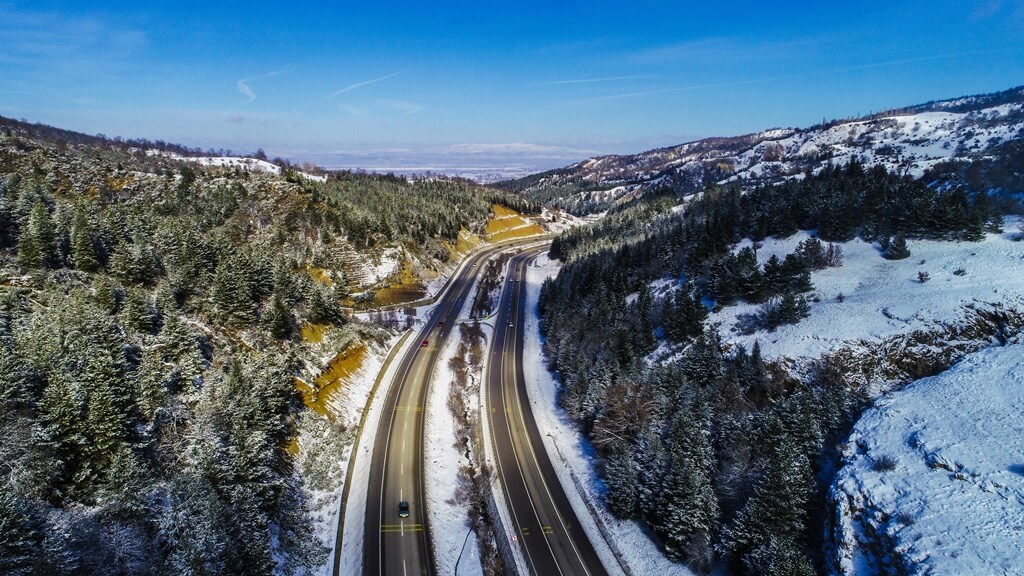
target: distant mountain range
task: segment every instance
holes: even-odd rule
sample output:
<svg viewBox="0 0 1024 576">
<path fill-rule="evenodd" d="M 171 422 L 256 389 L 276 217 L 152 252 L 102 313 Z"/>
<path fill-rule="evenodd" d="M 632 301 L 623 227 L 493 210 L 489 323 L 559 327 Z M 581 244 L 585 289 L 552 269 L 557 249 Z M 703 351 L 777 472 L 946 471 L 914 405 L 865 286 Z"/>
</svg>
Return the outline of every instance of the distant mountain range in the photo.
<svg viewBox="0 0 1024 576">
<path fill-rule="evenodd" d="M 855 119 L 835 120 L 804 129 L 781 128 L 735 137 L 709 138 L 632 155 L 598 156 L 566 167 L 500 183 L 496 186 L 581 214 L 600 212 L 654 190 L 671 189 L 681 196 L 694 193 L 710 183 L 751 185 L 800 175 L 832 163 L 846 163 L 856 158 L 868 165 L 882 165 L 891 170 L 919 177 L 926 175 L 967 185 L 974 189 L 1014 193 L 1024 192 L 1024 85 L 1001 92 L 932 102 L 878 113 Z"/>
</svg>

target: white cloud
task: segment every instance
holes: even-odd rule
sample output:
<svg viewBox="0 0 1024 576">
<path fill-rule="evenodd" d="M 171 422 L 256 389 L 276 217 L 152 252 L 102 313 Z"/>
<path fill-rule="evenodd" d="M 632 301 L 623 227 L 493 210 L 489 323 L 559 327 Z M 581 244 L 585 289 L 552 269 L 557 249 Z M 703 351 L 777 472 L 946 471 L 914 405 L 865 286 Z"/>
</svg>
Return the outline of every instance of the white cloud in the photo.
<svg viewBox="0 0 1024 576">
<path fill-rule="evenodd" d="M 366 112 L 362 108 L 355 106 L 343 103 L 339 103 L 337 106 L 338 108 L 353 117 L 362 117 L 366 116 Z"/>
<path fill-rule="evenodd" d="M 295 109 L 298 110 L 320 103 L 353 90 L 380 82 L 381 82 L 401 74 L 403 72 L 396 72 L 384 76 L 356 83 L 337 90 L 320 99 L 309 102 Z"/>
<path fill-rule="evenodd" d="M 515 143 L 464 143 L 451 145 L 435 150 L 439 153 L 449 155 L 493 155 L 544 158 L 572 158 L 595 154 L 595 150 L 578 149 L 561 146 L 514 142 Z"/>
<path fill-rule="evenodd" d="M 592 78 L 559 80 L 529 84 L 530 87 L 536 87 L 562 85 L 583 84 L 633 80 L 657 78 L 657 76 L 651 75 L 633 75 L 631 76 L 620 76 Z"/>
<path fill-rule="evenodd" d="M 252 103 L 257 97 L 255 93 L 252 89 L 249 83 L 254 81 L 273 77 L 281 74 L 283 72 L 279 70 L 277 71 L 273 71 L 265 74 L 238 80 L 236 84 L 238 91 L 249 98 L 245 103 Z"/>
<path fill-rule="evenodd" d="M 388 99 L 380 99 L 375 101 L 378 106 L 399 112 L 401 116 L 407 116 L 418 113 L 423 110 L 423 106 L 416 103 L 402 100 Z"/>
</svg>

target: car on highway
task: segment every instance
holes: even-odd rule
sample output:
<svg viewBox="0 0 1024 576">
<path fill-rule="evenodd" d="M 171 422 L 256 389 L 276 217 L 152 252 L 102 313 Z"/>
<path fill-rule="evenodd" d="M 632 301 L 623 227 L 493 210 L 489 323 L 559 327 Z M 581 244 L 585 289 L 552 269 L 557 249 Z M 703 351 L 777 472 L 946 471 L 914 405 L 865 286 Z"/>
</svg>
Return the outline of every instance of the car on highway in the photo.
<svg viewBox="0 0 1024 576">
<path fill-rule="evenodd" d="M 399 517 L 404 518 L 409 517 L 410 513 L 410 507 L 408 501 L 400 501 L 398 507 L 398 513 Z"/>
<path fill-rule="evenodd" d="M 429 343 L 429 340 L 425 339 L 424 339 L 421 344 L 421 347 L 428 347 Z"/>
</svg>

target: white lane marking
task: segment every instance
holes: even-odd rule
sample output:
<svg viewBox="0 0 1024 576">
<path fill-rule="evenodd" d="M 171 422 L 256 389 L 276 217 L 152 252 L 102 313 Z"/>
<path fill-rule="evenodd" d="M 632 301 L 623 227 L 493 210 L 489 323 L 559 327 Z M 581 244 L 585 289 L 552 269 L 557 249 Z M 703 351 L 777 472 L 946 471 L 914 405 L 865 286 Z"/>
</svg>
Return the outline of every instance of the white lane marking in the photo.
<svg viewBox="0 0 1024 576">
<path fill-rule="evenodd" d="M 560 510 L 555 503 L 546 479 L 540 471 L 540 467 L 532 441 L 528 432 L 525 420 L 522 400 L 520 396 L 517 367 L 521 362 L 521 350 L 515 344 L 512 348 L 511 360 L 513 364 L 512 378 L 515 402 L 519 407 L 519 418 L 524 434 L 524 451 L 533 462 L 533 469 L 540 480 L 548 499 L 549 504 L 553 510 L 572 549 L 586 574 L 591 574 L 566 526 Z M 517 306 L 516 315 L 518 321 L 520 310 Z M 531 409 L 527 405 L 525 409 Z"/>
<path fill-rule="evenodd" d="M 505 422 L 516 468 L 518 472 L 533 515 L 538 525 L 543 526 L 544 524 L 540 519 L 538 510 L 524 473 L 518 453 L 524 452 L 524 447 L 517 445 L 512 429 L 511 419 L 506 417 Z M 502 403 L 507 411 L 510 407 L 510 403 L 506 393 L 507 389 L 505 376 L 510 357 L 515 355 L 515 345 L 512 346 L 512 354 L 505 354 L 503 349 L 500 364 L 501 368 L 499 372 Z M 556 558 L 550 539 L 544 538 L 544 543 L 550 554 L 560 575 L 564 573 Z M 513 363 L 512 376 L 512 390 L 518 399 L 518 393 L 515 384 L 515 366 Z M 524 539 L 523 546 L 529 561 L 533 565 L 533 559 Z M 513 293 L 508 293 L 509 298 L 513 297 Z M 509 508 L 513 507 L 509 500 Z M 528 436 L 525 443 L 529 444 Z"/>
</svg>

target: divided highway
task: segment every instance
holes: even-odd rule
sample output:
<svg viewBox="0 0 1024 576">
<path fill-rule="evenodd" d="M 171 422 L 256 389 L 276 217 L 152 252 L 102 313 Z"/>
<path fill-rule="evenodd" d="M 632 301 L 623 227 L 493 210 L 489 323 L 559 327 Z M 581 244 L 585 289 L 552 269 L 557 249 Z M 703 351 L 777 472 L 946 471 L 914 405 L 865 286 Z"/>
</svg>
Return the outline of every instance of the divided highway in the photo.
<svg viewBox="0 0 1024 576">
<path fill-rule="evenodd" d="M 395 379 L 386 397 L 371 457 L 369 482 L 366 506 L 364 549 L 364 575 L 431 575 L 435 573 L 423 482 L 424 456 L 423 442 L 424 428 L 423 408 L 425 404 L 429 379 L 439 358 L 441 345 L 451 332 L 458 314 L 468 298 L 482 262 L 495 254 L 513 247 L 506 244 L 473 254 L 452 280 L 397 368 Z M 400 514 L 399 502 L 409 503 L 408 511 Z M 335 575 L 338 571 L 338 558 L 335 559 Z"/>
<path fill-rule="evenodd" d="M 565 494 L 548 456 L 531 409 L 525 383 L 522 358 L 526 311 L 525 267 L 545 249 L 531 249 L 512 258 L 507 286 L 500 301 L 485 383 L 492 445 L 496 459 L 495 467 L 509 506 L 513 544 L 522 550 L 530 573 L 538 576 L 569 575 L 603 575 L 607 574 Z"/>
</svg>

